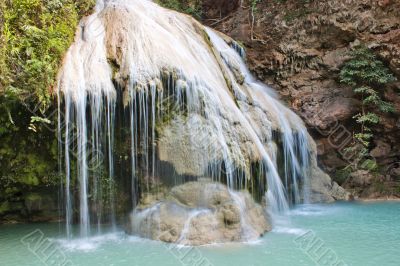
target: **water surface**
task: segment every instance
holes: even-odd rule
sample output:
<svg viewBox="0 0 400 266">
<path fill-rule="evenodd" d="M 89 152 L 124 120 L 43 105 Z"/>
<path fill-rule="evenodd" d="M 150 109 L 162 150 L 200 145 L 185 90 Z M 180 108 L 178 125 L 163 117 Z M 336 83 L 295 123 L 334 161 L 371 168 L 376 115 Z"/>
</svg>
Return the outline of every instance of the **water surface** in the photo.
<svg viewBox="0 0 400 266">
<path fill-rule="evenodd" d="M 280 221 L 272 231 L 256 242 L 206 246 L 194 248 L 174 246 L 126 235 L 122 232 L 108 233 L 92 237 L 87 240 L 77 239 L 70 241 L 65 240 L 61 224 L 0 225 L 0 265 L 14 266 L 27 265 L 80 265 L 84 266 L 99 265 L 175 266 L 180 265 L 248 266 L 275 265 L 375 265 L 388 266 L 400 265 L 400 202 L 355 203 L 341 203 L 318 205 L 301 205 L 291 211 L 288 219 Z M 331 255 L 331 260 L 327 260 L 327 254 Z"/>
</svg>

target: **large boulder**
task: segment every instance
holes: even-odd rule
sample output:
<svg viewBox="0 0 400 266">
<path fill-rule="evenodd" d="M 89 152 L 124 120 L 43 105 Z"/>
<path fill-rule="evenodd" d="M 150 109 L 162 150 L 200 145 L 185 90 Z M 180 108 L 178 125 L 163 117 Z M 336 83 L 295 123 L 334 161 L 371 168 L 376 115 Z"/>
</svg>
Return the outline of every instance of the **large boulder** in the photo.
<svg viewBox="0 0 400 266">
<path fill-rule="evenodd" d="M 249 193 L 245 192 L 235 192 L 230 190 L 224 185 L 203 180 L 198 182 L 191 182 L 172 188 L 168 195 L 164 200 L 155 203 L 150 207 L 143 209 L 139 205 L 138 209 L 131 214 L 127 230 L 129 233 L 156 240 L 187 245 L 199 245 L 237 241 L 246 241 L 256 239 L 271 229 L 269 218 L 264 208 L 253 200 Z"/>
</svg>

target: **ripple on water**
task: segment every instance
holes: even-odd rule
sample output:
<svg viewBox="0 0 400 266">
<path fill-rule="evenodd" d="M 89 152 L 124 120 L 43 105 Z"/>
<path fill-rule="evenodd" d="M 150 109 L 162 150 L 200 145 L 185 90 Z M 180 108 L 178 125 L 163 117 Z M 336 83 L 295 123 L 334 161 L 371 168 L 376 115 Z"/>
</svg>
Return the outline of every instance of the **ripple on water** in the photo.
<svg viewBox="0 0 400 266">
<path fill-rule="evenodd" d="M 97 249 L 105 243 L 114 242 L 117 244 L 127 238 L 123 232 L 118 232 L 114 233 L 110 233 L 102 235 L 84 238 L 68 239 L 51 239 L 60 245 L 60 247 L 68 251 L 82 251 L 86 252 L 93 251 Z"/>
</svg>

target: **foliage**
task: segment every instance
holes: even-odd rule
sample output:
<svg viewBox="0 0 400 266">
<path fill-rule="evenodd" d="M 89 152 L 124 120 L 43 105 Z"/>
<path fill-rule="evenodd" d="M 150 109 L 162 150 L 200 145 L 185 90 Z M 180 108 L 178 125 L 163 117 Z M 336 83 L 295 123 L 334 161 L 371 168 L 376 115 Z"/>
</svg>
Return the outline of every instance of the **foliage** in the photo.
<svg viewBox="0 0 400 266">
<path fill-rule="evenodd" d="M 353 171 L 349 168 L 344 168 L 336 171 L 333 177 L 334 181 L 341 185 L 346 181 L 352 172 Z"/>
<path fill-rule="evenodd" d="M 190 15 L 197 19 L 201 19 L 202 15 L 202 1 L 200 0 L 156 0 L 157 3 L 164 7 L 175 10 L 179 12 L 185 13 Z"/>
<path fill-rule="evenodd" d="M 47 118 L 40 117 L 36 116 L 31 116 L 31 120 L 30 124 L 28 128 L 33 131 L 36 132 L 37 132 L 37 127 L 35 123 L 40 123 L 51 124 L 51 121 Z"/>
<path fill-rule="evenodd" d="M 255 19 L 255 15 L 257 11 L 257 5 L 262 1 L 260 0 L 252 0 L 250 1 L 251 19 L 251 40 L 256 40 L 255 36 L 254 35 L 254 29 Z"/>
<path fill-rule="evenodd" d="M 10 200 L 14 201 L 17 196 L 39 186 L 53 186 L 59 183 L 57 156 L 57 141 L 52 132 L 45 128 L 38 127 L 40 139 L 36 133 L 29 130 L 26 126 L 31 119 L 30 114 L 24 111 L 26 107 L 15 101 L 12 105 L 8 106 L 10 112 L 14 113 L 14 119 L 11 121 L 9 115 L 5 111 L 4 107 L 0 106 L 0 161 L 2 166 L 0 169 L 0 203 L 4 200 Z"/>
<path fill-rule="evenodd" d="M 8 72 L 8 68 L 6 66 L 6 62 L 5 60 L 6 56 L 6 51 L 5 40 L 3 34 L 1 34 L 3 32 L 4 24 L 4 14 L 3 9 L 4 11 L 6 6 L 4 1 L 0 1 L 0 96 L 4 92 L 6 76 L 7 78 L 9 74 Z"/>
<path fill-rule="evenodd" d="M 63 56 L 73 40 L 76 27 L 80 18 L 89 13 L 95 4 L 95 0 L 0 0 L 0 7 L 0 153 L 0 213 L 5 210 L 7 206 L 13 210 L 25 200 L 25 196 L 31 191 L 57 186 L 61 179 L 58 172 L 57 141 L 50 127 L 54 127 L 54 118 L 42 118 L 52 111 L 51 100 L 51 95 L 54 88 L 56 77 Z"/>
<path fill-rule="evenodd" d="M 257 4 L 261 2 L 261 0 L 251 0 L 251 4 L 250 2 L 251 6 L 252 12 L 255 12 L 257 9 Z"/>
<path fill-rule="evenodd" d="M 3 89 L 0 93 L 15 97 L 27 104 L 40 104 L 41 110 L 45 110 L 49 106 L 51 93 L 55 83 L 55 78 L 63 55 L 73 41 L 75 29 L 81 16 L 87 13 L 93 6 L 94 0 L 81 1 L 63 0 L 50 0 L 46 1 L 34 0 L 8 0 L 2 3 L 2 22 L 0 50 L 1 60 L 0 82 Z"/>
<path fill-rule="evenodd" d="M 395 80 L 394 76 L 390 72 L 388 68 L 377 58 L 371 50 L 363 46 L 357 47 L 350 53 L 351 59 L 345 63 L 340 72 L 340 81 L 345 84 L 350 85 L 353 89 L 354 93 L 361 98 L 361 109 L 359 113 L 353 117 L 360 126 L 360 131 L 354 134 L 354 138 L 363 146 L 362 154 L 367 154 L 369 150 L 370 141 L 373 137 L 372 126 L 379 123 L 381 113 L 393 112 L 394 108 L 392 104 L 383 100 L 381 95 L 386 84 Z"/>
</svg>

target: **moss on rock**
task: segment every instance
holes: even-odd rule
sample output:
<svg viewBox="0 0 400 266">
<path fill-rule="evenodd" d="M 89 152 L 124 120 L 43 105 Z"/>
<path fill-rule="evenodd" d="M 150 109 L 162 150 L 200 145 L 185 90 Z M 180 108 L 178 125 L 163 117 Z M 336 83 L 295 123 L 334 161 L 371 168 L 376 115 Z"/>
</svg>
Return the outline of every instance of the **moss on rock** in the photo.
<svg viewBox="0 0 400 266">
<path fill-rule="evenodd" d="M 56 202 L 58 187 L 62 179 L 58 172 L 56 128 L 56 113 L 53 105 L 52 96 L 56 82 L 56 76 L 63 57 L 73 40 L 76 28 L 80 19 L 91 12 L 95 4 L 96 0 L 50 0 L 46 1 L 36 0 L 6 0 L 0 2 L 0 155 L 0 217 L 0 221 L 22 221 L 31 220 L 28 204 L 38 201 L 33 198 L 34 193 L 47 193 L 46 199 L 40 202 Z M 46 213 L 53 213 L 49 208 Z M 51 193 L 42 191 L 49 189 Z"/>
</svg>

